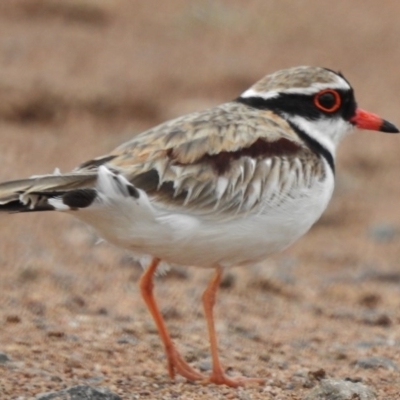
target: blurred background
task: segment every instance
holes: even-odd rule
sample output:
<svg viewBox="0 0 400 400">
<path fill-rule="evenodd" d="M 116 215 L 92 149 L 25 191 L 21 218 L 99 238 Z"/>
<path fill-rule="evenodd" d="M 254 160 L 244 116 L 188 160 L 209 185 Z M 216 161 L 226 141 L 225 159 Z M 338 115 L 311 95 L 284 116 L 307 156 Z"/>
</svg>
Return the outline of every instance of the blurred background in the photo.
<svg viewBox="0 0 400 400">
<path fill-rule="evenodd" d="M 162 121 L 233 99 L 261 77 L 276 70 L 297 65 L 317 65 L 341 71 L 354 87 L 359 105 L 400 126 L 399 100 L 400 30 L 400 4 L 394 1 L 358 0 L 349 1 L 273 0 L 171 0 L 163 2 L 152 0 L 14 0 L 0 3 L 0 177 L 1 181 L 52 172 L 56 166 L 64 172 L 93 157 L 106 153 L 132 136 Z M 400 137 L 373 132 L 358 132 L 347 138 L 338 151 L 336 192 L 327 212 L 310 233 L 290 249 L 252 269 L 234 269 L 227 274 L 217 311 L 225 363 L 238 372 L 270 376 L 270 389 L 283 398 L 300 398 L 307 389 L 307 371 L 324 367 L 331 376 L 358 376 L 386 398 L 400 389 L 395 367 L 364 368 L 356 363 L 363 357 L 379 355 L 400 366 L 399 347 L 400 218 L 399 203 Z M 140 271 L 130 256 L 106 244 L 95 246 L 94 234 L 67 215 L 0 215 L 0 350 L 10 359 L 0 365 L 0 389 L 9 396 L 33 394 L 83 382 L 109 386 L 119 394 L 134 393 L 140 385 L 167 382 L 161 345 L 135 287 Z M 163 311 L 183 349 L 196 365 L 207 369 L 208 351 L 199 299 L 210 273 L 191 268 L 173 271 L 157 283 Z"/>
</svg>

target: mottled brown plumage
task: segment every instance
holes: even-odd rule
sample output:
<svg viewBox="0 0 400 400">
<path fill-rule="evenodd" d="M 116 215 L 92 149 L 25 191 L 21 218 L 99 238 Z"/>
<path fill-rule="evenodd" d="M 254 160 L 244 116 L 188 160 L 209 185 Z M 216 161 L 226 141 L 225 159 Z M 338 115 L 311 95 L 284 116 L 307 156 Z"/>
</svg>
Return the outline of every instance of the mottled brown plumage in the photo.
<svg viewBox="0 0 400 400">
<path fill-rule="evenodd" d="M 165 208 L 178 208 L 183 205 L 196 214 L 203 215 L 218 212 L 224 214 L 248 212 L 259 204 L 263 190 L 268 190 L 268 185 L 277 185 L 276 178 L 281 177 L 281 190 L 279 197 L 290 195 L 290 190 L 296 190 L 297 185 L 312 184 L 313 179 L 324 179 L 324 166 L 320 160 L 320 156 L 311 150 L 295 133 L 284 119 L 269 111 L 260 111 L 236 102 L 232 102 L 200 112 L 193 113 L 162 124 L 143 133 L 106 155 L 85 163 L 74 172 L 83 173 L 96 170 L 101 164 L 121 173 L 136 186 L 144 190 L 156 205 L 160 201 Z M 227 177 L 229 182 L 224 193 L 218 196 L 218 179 Z M 284 179 L 283 171 L 292 170 L 293 174 Z M 271 160 L 266 165 L 265 160 Z"/>
</svg>

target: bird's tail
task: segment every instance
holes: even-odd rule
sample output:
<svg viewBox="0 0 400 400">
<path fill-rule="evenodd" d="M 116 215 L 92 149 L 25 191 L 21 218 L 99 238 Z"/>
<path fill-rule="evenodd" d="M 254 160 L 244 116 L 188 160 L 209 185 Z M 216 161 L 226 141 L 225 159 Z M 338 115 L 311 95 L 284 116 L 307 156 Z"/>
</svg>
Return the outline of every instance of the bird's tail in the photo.
<svg viewBox="0 0 400 400">
<path fill-rule="evenodd" d="M 0 212 L 26 212 L 55 210 L 56 208 L 52 203 L 51 199 L 66 197 L 70 197 L 77 192 L 82 194 L 81 198 L 89 196 L 96 182 L 97 176 L 97 172 L 89 173 L 72 173 L 63 175 L 57 172 L 51 175 L 42 175 L 20 180 L 5 182 L 0 184 Z"/>
</svg>

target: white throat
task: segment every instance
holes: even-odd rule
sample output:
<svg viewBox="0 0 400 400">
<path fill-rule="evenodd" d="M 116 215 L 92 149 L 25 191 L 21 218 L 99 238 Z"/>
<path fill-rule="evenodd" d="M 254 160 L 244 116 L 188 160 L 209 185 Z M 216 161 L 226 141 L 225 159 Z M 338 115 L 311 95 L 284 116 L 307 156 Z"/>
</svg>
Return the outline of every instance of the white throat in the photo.
<svg viewBox="0 0 400 400">
<path fill-rule="evenodd" d="M 354 125 L 340 118 L 323 118 L 316 120 L 311 120 L 300 116 L 296 116 L 285 114 L 285 118 L 294 124 L 300 129 L 317 142 L 319 143 L 334 156 L 335 156 L 336 147 L 343 137 L 352 131 Z"/>
</svg>

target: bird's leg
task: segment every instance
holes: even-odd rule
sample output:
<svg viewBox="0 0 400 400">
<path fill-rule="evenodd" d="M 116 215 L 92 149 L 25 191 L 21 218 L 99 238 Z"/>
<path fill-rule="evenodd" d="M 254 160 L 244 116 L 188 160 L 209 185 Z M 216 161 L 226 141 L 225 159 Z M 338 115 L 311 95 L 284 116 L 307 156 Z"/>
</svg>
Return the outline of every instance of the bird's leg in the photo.
<svg viewBox="0 0 400 400">
<path fill-rule="evenodd" d="M 224 384 L 231 387 L 243 386 L 247 383 L 256 383 L 263 384 L 265 380 L 256 378 L 238 377 L 231 378 L 226 375 L 221 365 L 218 353 L 218 346 L 213 314 L 213 310 L 215 303 L 217 290 L 218 290 L 222 275 L 222 268 L 218 267 L 216 270 L 215 274 L 202 296 L 204 311 L 207 323 L 211 349 L 212 361 L 212 372 L 210 376 L 206 381 L 217 384 Z"/>
<path fill-rule="evenodd" d="M 164 320 L 159 310 L 153 294 L 153 276 L 160 261 L 158 258 L 153 258 L 149 266 L 143 274 L 140 280 L 139 285 L 142 296 L 153 318 L 164 346 L 168 362 L 168 371 L 171 379 L 174 379 L 176 372 L 185 378 L 191 381 L 199 380 L 203 380 L 205 377 L 190 366 L 182 357 L 179 353 L 174 344 L 169 333 Z"/>
</svg>

